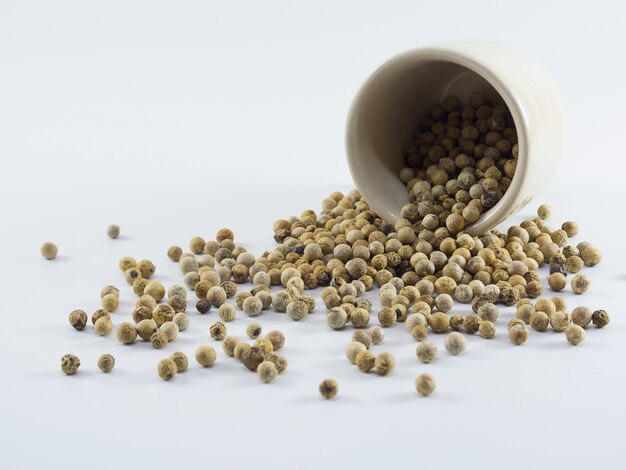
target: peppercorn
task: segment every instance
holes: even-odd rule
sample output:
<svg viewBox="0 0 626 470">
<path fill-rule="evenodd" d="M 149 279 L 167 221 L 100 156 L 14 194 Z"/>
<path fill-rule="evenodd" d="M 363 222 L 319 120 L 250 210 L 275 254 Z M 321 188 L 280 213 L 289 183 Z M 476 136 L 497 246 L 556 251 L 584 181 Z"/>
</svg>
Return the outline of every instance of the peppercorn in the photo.
<svg viewBox="0 0 626 470">
<path fill-rule="evenodd" d="M 200 299 L 196 304 L 196 308 L 199 313 L 204 314 L 208 312 L 211 308 L 211 303 L 206 299 Z"/>
<path fill-rule="evenodd" d="M 269 357 L 273 352 L 273 345 L 271 341 L 266 338 L 260 338 L 255 341 L 254 346 L 256 346 L 262 349 L 265 357 Z"/>
<path fill-rule="evenodd" d="M 528 331 L 525 326 L 517 324 L 510 327 L 508 331 L 509 333 L 509 338 L 511 342 L 515 345 L 520 345 L 527 341 L 528 335 Z"/>
<path fill-rule="evenodd" d="M 352 336 L 352 341 L 361 342 L 368 350 L 372 342 L 371 337 L 368 332 L 367 330 L 360 329 L 356 329 Z"/>
<path fill-rule="evenodd" d="M 161 325 L 160 330 L 161 331 L 166 334 L 168 338 L 168 342 L 171 342 L 175 340 L 179 332 L 178 326 L 172 321 L 167 321 Z"/>
<path fill-rule="evenodd" d="M 76 356 L 72 354 L 65 354 L 61 360 L 61 368 L 63 372 L 67 375 L 74 375 L 77 371 L 80 366 L 80 359 Z"/>
<path fill-rule="evenodd" d="M 477 313 L 479 318 L 484 321 L 496 322 L 499 316 L 499 310 L 494 304 L 490 303 L 485 303 L 479 307 Z"/>
<path fill-rule="evenodd" d="M 145 286 L 144 293 L 146 295 L 153 297 L 156 302 L 161 301 L 165 296 L 165 288 L 160 282 L 156 281 L 151 281 Z"/>
<path fill-rule="evenodd" d="M 227 332 L 226 326 L 221 322 L 219 321 L 210 326 L 209 332 L 210 330 L 210 336 L 215 340 L 221 340 L 226 336 Z"/>
<path fill-rule="evenodd" d="M 106 373 L 110 372 L 114 367 L 115 363 L 115 361 L 114 357 L 110 354 L 104 354 L 98 357 L 97 364 L 98 368 L 103 372 Z"/>
<path fill-rule="evenodd" d="M 571 314 L 571 319 L 572 323 L 576 324 L 584 328 L 585 328 L 591 323 L 592 319 L 592 311 L 587 307 L 581 306 L 574 309 Z"/>
<path fill-rule="evenodd" d="M 379 326 L 372 326 L 367 330 L 370 335 L 371 340 L 373 345 L 374 344 L 380 344 L 384 340 L 385 332 L 384 334 L 384 329 Z"/>
<path fill-rule="evenodd" d="M 256 346 L 251 346 L 249 349 L 247 348 L 243 350 L 241 357 L 241 361 L 248 369 L 252 371 L 256 371 L 259 364 L 265 360 L 265 355 L 263 351 L 260 347 Z"/>
<path fill-rule="evenodd" d="M 530 326 L 537 331 L 545 331 L 549 323 L 549 315 L 542 311 L 535 311 L 535 313 L 531 315 L 530 320 Z"/>
<path fill-rule="evenodd" d="M 438 333 L 444 333 L 448 331 L 450 324 L 449 317 L 445 313 L 441 312 L 436 312 L 430 316 L 428 322 L 433 332 Z"/>
<path fill-rule="evenodd" d="M 551 217 L 552 215 L 552 207 L 546 204 L 543 204 L 538 207 L 537 211 L 537 215 L 538 215 L 540 219 L 545 220 Z"/>
<path fill-rule="evenodd" d="M 326 319 L 326 324 L 331 328 L 335 330 L 342 329 L 346 324 L 348 319 L 348 315 L 344 309 L 340 307 L 334 307 L 327 312 Z"/>
<path fill-rule="evenodd" d="M 565 335 L 568 342 L 573 345 L 577 345 L 584 341 L 585 337 L 585 333 L 584 329 L 580 326 L 572 323 L 573 324 L 569 324 L 565 330 Z"/>
<path fill-rule="evenodd" d="M 135 325 L 129 322 L 122 322 L 117 328 L 116 333 L 116 337 L 119 342 L 126 345 L 134 343 L 137 336 L 137 331 Z"/>
<path fill-rule="evenodd" d="M 187 329 L 189 325 L 189 317 L 186 313 L 180 312 L 175 314 L 172 320 L 178 327 L 179 331 L 183 331 Z"/>
<path fill-rule="evenodd" d="M 548 282 L 549 286 L 552 290 L 557 292 L 562 291 L 565 287 L 567 282 L 565 277 L 561 272 L 556 272 L 549 275 Z"/>
<path fill-rule="evenodd" d="M 562 311 L 557 311 L 549 317 L 550 324 L 554 330 L 558 332 L 562 332 L 566 330 L 566 329 L 570 323 L 570 315 Z"/>
<path fill-rule="evenodd" d="M 345 354 L 347 358 L 352 364 L 356 364 L 356 357 L 358 353 L 362 351 L 366 351 L 368 349 L 362 343 L 354 341 L 350 342 L 345 350 Z"/>
<path fill-rule="evenodd" d="M 478 332 L 481 321 L 478 316 L 473 314 L 468 314 L 464 319 L 464 327 L 465 331 L 469 334 L 473 334 Z"/>
<path fill-rule="evenodd" d="M 97 319 L 94 325 L 95 332 L 100 336 L 105 336 L 109 335 L 112 331 L 113 325 L 111 320 L 109 316 L 104 316 Z"/>
<path fill-rule="evenodd" d="M 320 383 L 319 388 L 319 392 L 321 396 L 328 400 L 336 396 L 338 392 L 338 383 L 333 379 L 325 379 Z"/>
<path fill-rule="evenodd" d="M 592 267 L 600 263 L 602 259 L 602 254 L 599 249 L 592 246 L 587 246 L 581 252 L 581 257 L 586 266 Z"/>
<path fill-rule="evenodd" d="M 424 363 L 429 363 L 436 359 L 438 355 L 438 350 L 436 346 L 432 343 L 427 341 L 423 341 L 418 345 L 416 350 L 416 354 L 419 360 Z"/>
<path fill-rule="evenodd" d="M 257 374 L 260 380 L 264 383 L 268 383 L 272 382 L 276 378 L 278 374 L 278 370 L 276 366 L 273 362 L 267 360 L 260 363 L 257 368 Z"/>
<path fill-rule="evenodd" d="M 267 360 L 274 363 L 277 369 L 279 374 L 285 371 L 288 366 L 288 365 L 287 361 L 285 357 L 275 352 L 271 354 Z"/>
<path fill-rule="evenodd" d="M 183 253 L 181 248 L 177 246 L 170 246 L 167 251 L 167 255 L 172 261 L 177 262 L 179 261 Z"/>
<path fill-rule="evenodd" d="M 73 311 L 69 314 L 69 322 L 71 326 L 80 331 L 84 329 L 87 323 L 88 319 L 87 313 L 82 310 L 78 309 Z"/>
<path fill-rule="evenodd" d="M 161 349 L 165 347 L 168 343 L 168 337 L 166 333 L 162 331 L 157 331 L 150 336 L 150 341 L 152 346 L 156 349 Z"/>
<path fill-rule="evenodd" d="M 155 307 L 152 313 L 152 317 L 156 323 L 159 327 L 167 321 L 172 321 L 176 313 L 174 309 L 170 305 L 166 304 L 160 304 Z"/>
<path fill-rule="evenodd" d="M 610 318 L 608 314 L 605 310 L 595 310 L 592 315 L 592 319 L 593 325 L 597 327 L 598 328 L 602 328 L 606 326 L 610 321 Z"/>
<path fill-rule="evenodd" d="M 132 286 L 136 281 L 142 279 L 142 277 L 140 272 L 136 267 L 132 267 L 124 271 L 124 276 L 127 283 Z"/>
<path fill-rule="evenodd" d="M 208 345 L 201 345 L 196 349 L 195 354 L 196 361 L 203 367 L 212 367 L 216 360 L 216 352 L 212 346 Z"/>
<path fill-rule="evenodd" d="M 381 326 L 386 328 L 392 326 L 396 322 L 397 318 L 396 312 L 391 308 L 385 306 L 378 314 L 378 319 Z"/>
<path fill-rule="evenodd" d="M 391 353 L 387 352 L 382 352 L 376 356 L 375 361 L 375 367 L 376 371 L 379 375 L 384 376 L 391 374 L 395 369 L 396 362 L 394 357 Z"/>
<path fill-rule="evenodd" d="M 465 337 L 461 334 L 457 332 L 451 332 L 446 338 L 444 342 L 445 349 L 452 355 L 457 355 L 461 353 L 466 349 L 467 345 L 467 341 Z"/>
<path fill-rule="evenodd" d="M 107 227 L 106 233 L 109 238 L 113 239 L 117 239 L 120 233 L 120 228 L 118 225 L 112 224 Z"/>
<path fill-rule="evenodd" d="M 520 319 L 521 320 L 525 323 L 529 323 L 530 319 L 530 318 L 535 311 L 535 309 L 532 304 L 523 304 L 518 307 L 516 311 L 516 318 Z"/>
<path fill-rule="evenodd" d="M 166 381 L 168 381 L 174 378 L 177 372 L 177 365 L 171 358 L 161 359 L 157 365 L 157 372 L 160 378 Z"/>
<path fill-rule="evenodd" d="M 199 269 L 198 260 L 193 256 L 186 256 L 182 255 L 179 260 L 179 267 L 181 271 L 185 276 L 191 273 L 197 273 Z"/>
<path fill-rule="evenodd" d="M 145 292 L 145 288 L 149 282 L 148 280 L 141 278 L 135 280 L 132 284 L 132 288 L 133 292 L 134 293 L 138 296 L 143 296 Z"/>
<path fill-rule="evenodd" d="M 375 367 L 375 361 L 376 357 L 375 354 L 370 351 L 362 351 L 357 354 L 355 359 L 355 363 L 359 370 L 363 372 L 368 372 Z M 361 331 L 360 329 L 356 331 Z"/>
<path fill-rule="evenodd" d="M 588 290 L 590 286 L 590 281 L 588 277 L 583 274 L 578 274 L 573 277 L 571 282 L 571 286 L 573 291 L 577 294 L 583 294 Z"/>
<path fill-rule="evenodd" d="M 141 260 L 137 265 L 137 269 L 139 269 L 143 278 L 148 279 L 153 276 L 156 270 L 155 266 L 151 261 L 147 260 Z"/>
<path fill-rule="evenodd" d="M 234 354 L 235 359 L 239 360 L 237 361 L 242 361 L 242 359 L 243 353 L 251 347 L 248 343 L 243 342 L 239 342 L 235 347 L 233 352 Z"/>
<path fill-rule="evenodd" d="M 228 356 L 233 357 L 234 355 L 234 351 L 236 347 L 239 343 L 239 339 L 233 336 L 226 336 L 224 339 L 222 346 L 224 351 Z"/>
<path fill-rule="evenodd" d="M 210 302 L 213 307 L 218 307 L 225 303 L 227 299 L 226 291 L 220 286 L 214 286 L 209 289 L 206 295 L 206 299 Z"/>
<path fill-rule="evenodd" d="M 188 357 L 182 352 L 175 352 L 169 357 L 175 364 L 177 373 L 183 372 L 187 370 L 189 363 Z"/>
<path fill-rule="evenodd" d="M 486 339 L 491 339 L 495 336 L 496 328 L 494 323 L 490 321 L 486 320 L 480 322 L 478 333 L 479 332 L 480 336 Z"/>
<path fill-rule="evenodd" d="M 103 297 L 102 296 L 101 302 L 103 309 L 104 309 L 109 312 L 114 312 L 118 309 L 119 305 L 119 298 L 117 295 L 113 294 L 108 294 Z"/>
<path fill-rule="evenodd" d="M 418 393 L 423 396 L 427 396 L 431 395 L 436 388 L 436 382 L 433 376 L 429 374 L 425 373 L 417 377 L 415 382 L 415 386 Z"/>
<path fill-rule="evenodd" d="M 50 242 L 45 242 L 42 246 L 40 251 L 42 256 L 47 260 L 51 260 L 55 259 L 58 253 L 58 249 L 56 245 L 54 243 Z M 67 374 L 70 375 L 72 374 Z"/>
<path fill-rule="evenodd" d="M 252 296 L 245 299 L 242 304 L 242 309 L 248 316 L 252 317 L 257 316 L 261 313 L 263 306 L 262 301 L 256 297 Z"/>
<path fill-rule="evenodd" d="M 110 285 L 108 285 L 101 289 L 100 297 L 103 298 L 105 295 L 110 294 L 114 294 L 118 296 L 119 298 L 119 289 L 114 286 Z"/>
<path fill-rule="evenodd" d="M 258 323 L 250 323 L 246 328 L 246 334 L 247 334 L 249 338 L 254 339 L 258 338 L 260 335 L 262 331 L 262 326 Z"/>
<path fill-rule="evenodd" d="M 290 302 L 287 306 L 286 312 L 289 317 L 293 320 L 298 321 L 305 318 L 309 312 L 307 304 L 303 300 L 297 299 Z M 243 302 L 245 306 L 245 304 L 250 298 Z"/>
<path fill-rule="evenodd" d="M 273 349 L 275 352 L 283 348 L 285 343 L 285 338 L 284 334 L 280 331 L 276 330 L 272 330 L 267 334 L 266 339 L 272 343 Z"/>
<path fill-rule="evenodd" d="M 144 341 L 149 341 L 151 336 L 158 330 L 156 322 L 152 319 L 144 319 L 137 323 L 136 327 L 138 336 Z"/>
</svg>

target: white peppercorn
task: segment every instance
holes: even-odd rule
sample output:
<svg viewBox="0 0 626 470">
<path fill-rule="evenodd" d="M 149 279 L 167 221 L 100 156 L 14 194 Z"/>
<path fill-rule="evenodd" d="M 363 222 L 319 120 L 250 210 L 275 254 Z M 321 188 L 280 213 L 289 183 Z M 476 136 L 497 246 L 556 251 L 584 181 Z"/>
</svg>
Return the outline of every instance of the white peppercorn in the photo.
<svg viewBox="0 0 626 470">
<path fill-rule="evenodd" d="M 231 304 L 224 303 L 220 306 L 218 310 L 218 314 L 221 319 L 226 322 L 230 322 L 234 320 L 236 316 L 236 311 L 235 307 Z"/>
<path fill-rule="evenodd" d="M 295 299 L 288 304 L 286 309 L 287 314 L 291 319 L 296 321 L 304 319 L 308 314 L 309 312 L 307 304 L 303 301 L 299 299 Z"/>
<path fill-rule="evenodd" d="M 346 358 L 353 364 L 357 363 L 356 362 L 356 357 L 358 353 L 362 351 L 366 351 L 368 349 L 362 343 L 353 341 L 353 342 L 349 343 L 345 351 Z"/>
<path fill-rule="evenodd" d="M 177 367 L 175 362 L 171 359 L 167 358 L 168 359 L 162 359 L 157 365 L 157 372 L 160 378 L 166 381 L 168 381 L 174 378 L 177 372 Z"/>
<path fill-rule="evenodd" d="M 55 259 L 58 253 L 58 249 L 56 245 L 54 243 L 50 242 L 45 242 L 42 246 L 40 251 L 42 256 L 47 260 L 51 260 Z"/>
<path fill-rule="evenodd" d="M 327 400 L 331 399 L 337 395 L 338 391 L 338 386 L 337 382 L 333 379 L 326 379 L 320 383 L 319 388 L 319 393 Z"/>
<path fill-rule="evenodd" d="M 222 322 L 218 321 L 211 325 L 209 331 L 212 338 L 219 341 L 223 339 L 226 336 L 227 332 L 226 326 Z"/>
<path fill-rule="evenodd" d="M 138 336 L 144 341 L 149 341 L 152 335 L 158 331 L 157 323 L 151 318 L 149 319 L 144 319 L 138 322 L 136 327 Z"/>
<path fill-rule="evenodd" d="M 446 338 L 444 342 L 445 349 L 452 355 L 457 355 L 461 353 L 466 349 L 467 345 L 467 341 L 465 337 L 461 334 L 457 332 L 451 332 Z"/>
<path fill-rule="evenodd" d="M 278 374 L 278 370 L 275 364 L 271 361 L 265 360 L 258 365 L 257 370 L 257 374 L 260 380 L 264 383 L 268 383 L 272 382 L 276 378 Z"/>
<path fill-rule="evenodd" d="M 381 343 L 384 339 L 385 334 L 383 328 L 377 325 L 371 327 L 367 330 L 369 333 L 371 338 L 372 344 L 376 345 Z"/>
<path fill-rule="evenodd" d="M 241 341 L 237 338 L 233 336 L 226 336 L 223 341 L 223 342 L 222 346 L 224 351 L 228 356 L 233 357 L 234 355 L 234 351 L 236 347 L 240 342 Z"/>
<path fill-rule="evenodd" d="M 584 341 L 585 337 L 585 333 L 584 329 L 580 326 L 572 323 L 573 324 L 569 324 L 565 330 L 565 335 L 568 342 L 573 345 L 577 345 Z"/>
<path fill-rule="evenodd" d="M 417 347 L 416 352 L 417 358 L 423 363 L 429 363 L 436 359 L 438 355 L 438 350 L 435 344 L 431 342 L 427 341 L 422 341 Z"/>
<path fill-rule="evenodd" d="M 212 346 L 208 345 L 201 345 L 196 349 L 195 354 L 196 361 L 203 367 L 212 367 L 216 360 L 216 352 Z"/>
<path fill-rule="evenodd" d="M 376 356 L 375 361 L 375 367 L 376 371 L 379 375 L 384 376 L 391 374 L 395 369 L 396 362 L 394 357 L 391 353 L 387 352 L 382 352 Z"/>
<path fill-rule="evenodd" d="M 172 321 L 169 321 L 165 322 L 161 325 L 159 330 L 167 335 L 168 341 L 169 342 L 171 342 L 175 340 L 179 332 L 179 328 L 178 328 L 177 324 Z"/>
<path fill-rule="evenodd" d="M 242 309 L 248 316 L 252 317 L 257 316 L 261 313 L 263 306 L 262 301 L 256 297 L 252 296 L 245 299 L 242 304 Z"/>
<path fill-rule="evenodd" d="M 574 308 L 571 313 L 571 319 L 572 323 L 576 324 L 582 327 L 582 328 L 586 328 L 591 322 L 592 318 L 592 311 L 587 307 L 582 306 Z"/>
<path fill-rule="evenodd" d="M 214 307 L 218 307 L 225 303 L 227 299 L 227 295 L 224 289 L 220 286 L 214 286 L 209 289 L 207 293 L 206 298 Z"/>
<path fill-rule="evenodd" d="M 129 322 L 122 322 L 118 327 L 116 331 L 116 337 L 119 342 L 126 345 L 134 343 L 136 339 L 137 335 L 137 331 L 135 325 Z"/>
<path fill-rule="evenodd" d="M 189 317 L 186 313 L 182 312 L 180 312 L 175 314 L 172 320 L 178 327 L 179 331 L 183 331 L 187 329 L 189 325 Z"/>
<path fill-rule="evenodd" d="M 73 375 L 77 372 L 80 365 L 80 359 L 76 356 L 72 354 L 65 354 L 61 360 L 61 368 L 63 372 L 67 375 Z"/>
<path fill-rule="evenodd" d="M 177 373 L 183 372 L 187 370 L 189 363 L 188 357 L 182 352 L 175 352 L 169 357 L 175 364 Z"/>
<path fill-rule="evenodd" d="M 342 329 L 346 324 L 348 320 L 348 316 L 346 312 L 343 308 L 339 307 L 335 307 L 328 311 L 326 318 L 326 322 L 329 327 L 335 330 Z"/>
<path fill-rule="evenodd" d="M 110 372 L 114 367 L 115 363 L 115 361 L 114 357 L 110 354 L 104 354 L 98 357 L 97 364 L 98 368 L 103 372 L 106 373 Z"/>
<path fill-rule="evenodd" d="M 436 382 L 433 376 L 429 374 L 425 373 L 417 377 L 415 382 L 415 386 L 418 393 L 423 396 L 427 396 L 431 395 L 436 388 Z"/>
</svg>

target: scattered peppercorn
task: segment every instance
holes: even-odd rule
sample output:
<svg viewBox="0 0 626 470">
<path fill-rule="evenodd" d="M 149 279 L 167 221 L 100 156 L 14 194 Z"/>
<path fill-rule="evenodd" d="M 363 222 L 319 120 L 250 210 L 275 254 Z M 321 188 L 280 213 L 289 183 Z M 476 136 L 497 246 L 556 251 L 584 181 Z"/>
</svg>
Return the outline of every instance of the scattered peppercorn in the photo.
<svg viewBox="0 0 626 470">
<path fill-rule="evenodd" d="M 113 239 L 117 239 L 120 233 L 120 227 L 117 225 L 112 224 L 107 227 L 107 229 L 106 233 L 109 238 Z"/>
<path fill-rule="evenodd" d="M 269 360 L 265 360 L 258 365 L 257 370 L 257 374 L 260 380 L 264 383 L 268 383 L 272 382 L 276 378 L 278 374 L 278 370 L 275 364 Z"/>
<path fill-rule="evenodd" d="M 88 319 L 87 313 L 82 310 L 78 309 L 73 311 L 69 314 L 69 322 L 71 326 L 80 331 L 84 329 L 87 323 Z"/>
<path fill-rule="evenodd" d="M 572 323 L 573 324 L 568 325 L 565 331 L 565 335 L 568 342 L 573 345 L 577 345 L 584 341 L 585 337 L 585 333 L 584 329 L 580 326 Z"/>
<path fill-rule="evenodd" d="M 41 250 L 41 254 L 44 258 L 48 260 L 52 260 L 56 258 L 58 252 L 58 248 L 57 247 L 54 243 L 50 242 L 45 242 L 42 246 L 40 252 Z"/>
<path fill-rule="evenodd" d="M 169 357 L 176 365 L 176 369 L 177 373 L 183 372 L 187 370 L 189 363 L 188 357 L 182 352 L 175 352 Z"/>
<path fill-rule="evenodd" d="M 63 372 L 67 375 L 74 375 L 77 371 L 80 366 L 80 359 L 76 356 L 72 354 L 65 354 L 61 360 L 61 368 Z"/>
<path fill-rule="evenodd" d="M 452 355 L 457 355 L 465 351 L 467 345 L 467 341 L 465 337 L 461 334 L 457 332 L 451 332 L 446 338 L 444 342 L 445 349 Z"/>
<path fill-rule="evenodd" d="M 209 330 L 210 334 L 211 337 L 215 340 L 221 340 L 226 336 L 227 332 L 226 326 L 222 322 L 218 321 L 212 325 L 211 326 Z"/>
<path fill-rule="evenodd" d="M 605 310 L 595 310 L 592 315 L 592 319 L 593 325 L 597 327 L 598 328 L 602 328 L 606 326 L 610 321 L 610 318 L 608 314 Z"/>
<path fill-rule="evenodd" d="M 103 372 L 106 373 L 110 372 L 114 367 L 115 363 L 115 361 L 114 357 L 110 354 L 103 354 L 98 358 L 97 363 L 98 368 Z"/>
<path fill-rule="evenodd" d="M 395 369 L 396 362 L 394 357 L 391 353 L 387 352 L 382 352 L 376 356 L 375 361 L 375 367 L 376 371 L 379 375 L 384 376 L 391 374 Z"/>
<path fill-rule="evenodd" d="M 333 379 L 325 379 L 320 383 L 319 388 L 319 392 L 321 396 L 328 400 L 336 396 L 338 392 L 338 383 Z"/>
<path fill-rule="evenodd" d="M 216 352 L 212 346 L 208 345 L 201 345 L 196 349 L 195 356 L 197 362 L 203 367 L 212 367 L 216 360 Z"/>
<path fill-rule="evenodd" d="M 436 387 L 436 382 L 433 376 L 429 374 L 425 373 L 426 374 L 422 374 L 416 378 L 415 385 L 417 392 L 423 396 L 428 396 L 432 394 Z"/>
<path fill-rule="evenodd" d="M 177 372 L 177 365 L 171 358 L 161 359 L 157 365 L 157 372 L 160 378 L 166 381 L 168 381 L 174 378 Z"/>
</svg>

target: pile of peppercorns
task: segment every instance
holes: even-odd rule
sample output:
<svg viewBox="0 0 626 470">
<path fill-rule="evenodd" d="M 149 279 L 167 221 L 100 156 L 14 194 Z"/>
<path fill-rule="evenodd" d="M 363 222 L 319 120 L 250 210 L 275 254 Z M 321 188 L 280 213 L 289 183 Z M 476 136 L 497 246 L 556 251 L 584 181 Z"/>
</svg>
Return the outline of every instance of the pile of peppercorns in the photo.
<svg viewBox="0 0 626 470">
<path fill-rule="evenodd" d="M 384 329 L 404 322 L 411 337 L 418 342 L 416 356 L 423 363 L 431 363 L 439 356 L 436 345 L 427 340 L 429 333 L 446 334 L 444 347 L 450 355 L 459 355 L 467 348 L 466 334 L 491 339 L 498 333 L 499 305 L 516 306 L 516 317 L 507 324 L 511 344 L 520 345 L 528 340 L 530 328 L 537 331 L 555 330 L 574 346 L 582 342 L 589 324 L 601 329 L 611 321 L 607 312 L 579 305 L 570 312 L 563 297 L 538 298 L 545 292 L 539 269 L 548 265 L 547 286 L 556 293 L 565 290 L 569 281 L 573 293 L 583 294 L 590 288 L 590 280 L 581 270 L 599 264 L 602 258 L 600 250 L 588 242 L 569 243 L 579 232 L 578 224 L 568 221 L 555 230 L 544 222 L 551 216 L 550 206 L 540 205 L 537 217 L 509 227 L 505 234 L 496 230 L 474 237 L 462 231 L 504 195 L 515 173 L 518 139 L 508 111 L 501 106 L 490 107 L 481 94 L 473 94 L 465 108 L 453 97 L 437 107 L 421 125 L 414 143 L 405 150 L 407 166 L 400 171 L 400 179 L 408 185 L 410 203 L 401 210 L 402 218 L 390 225 L 372 211 L 358 191 L 336 192 L 323 200 L 320 214 L 308 209 L 299 216 L 274 222 L 273 231 L 277 246 L 257 257 L 235 244 L 233 231 L 221 228 L 213 241 L 195 237 L 189 243 L 189 253 L 174 245 L 167 250 L 168 257 L 179 264 L 184 284 L 166 289 L 159 281 L 150 281 L 156 269 L 151 261 L 124 257 L 117 263 L 138 299 L 130 321 L 119 324 L 115 332 L 118 341 L 131 345 L 138 336 L 159 349 L 166 347 L 191 322 L 187 310 L 188 289 L 197 296 L 196 310 L 203 315 L 216 307 L 220 320 L 208 330 L 212 340 L 223 341 L 223 351 L 257 374 L 262 382 L 271 382 L 287 367 L 287 360 L 277 352 L 286 340 L 279 330 L 260 338 L 261 324 L 250 324 L 246 332 L 254 344 L 227 335 L 227 327 L 239 310 L 253 318 L 270 309 L 284 313 L 295 322 L 303 320 L 316 309 L 316 298 L 305 292 L 322 286 L 320 298 L 327 310 L 326 323 L 331 330 L 342 330 L 349 324 L 356 329 L 345 355 L 361 372 L 377 371 L 381 376 L 393 373 L 396 364 L 393 355 L 387 352 L 374 353 L 370 347 L 384 342 Z M 96 334 L 104 336 L 112 333 L 111 313 L 119 307 L 119 289 L 108 285 L 101 292 L 102 307 L 91 316 Z M 158 363 L 158 374 L 167 381 L 189 366 L 185 354 L 178 352 Z M 196 359 L 201 366 L 211 366 L 216 360 L 215 349 L 205 344 L 196 350 Z M 435 378 L 425 373 L 416 380 L 416 390 L 426 396 L 435 389 Z M 88 317 L 83 310 L 72 311 L 69 323 L 78 330 L 86 328 Z M 320 393 L 328 399 L 337 394 L 337 383 L 329 378 L 320 384 Z M 63 357 L 62 370 L 72 375 L 81 363 L 72 355 Z M 377 286 L 380 309 L 362 296 Z M 56 256 L 57 247 L 47 242 L 41 253 L 50 260 Z M 455 312 L 455 303 L 471 305 L 472 313 L 463 316 Z M 113 357 L 103 362 L 102 370 L 112 370 Z M 373 309 L 380 325 L 370 326 Z M 250 282 L 253 288 L 240 291 L 239 286 Z"/>
</svg>

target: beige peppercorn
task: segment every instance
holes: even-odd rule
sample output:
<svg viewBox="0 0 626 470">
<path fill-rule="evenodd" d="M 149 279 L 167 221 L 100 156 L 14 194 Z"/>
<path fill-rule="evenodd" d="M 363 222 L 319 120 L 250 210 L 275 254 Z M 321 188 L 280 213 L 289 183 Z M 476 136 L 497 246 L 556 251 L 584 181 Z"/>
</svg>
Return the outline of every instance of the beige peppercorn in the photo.
<svg viewBox="0 0 626 470">
<path fill-rule="evenodd" d="M 585 337 L 585 333 L 584 329 L 580 326 L 572 323 L 573 324 L 568 325 L 565 331 L 565 335 L 568 342 L 573 345 L 577 345 L 584 341 Z"/>
<path fill-rule="evenodd" d="M 203 367 L 209 367 L 213 366 L 216 360 L 216 352 L 212 346 L 208 345 L 201 345 L 196 349 L 195 354 L 196 361 Z"/>
<path fill-rule="evenodd" d="M 493 322 L 486 320 L 480 322 L 478 333 L 479 331 L 480 336 L 486 339 L 491 339 L 495 336 L 496 330 L 495 324 Z"/>
<path fill-rule="evenodd" d="M 266 339 L 272 343 L 273 349 L 275 352 L 283 348 L 285 343 L 285 338 L 284 334 L 280 331 L 276 330 L 272 330 L 267 334 Z"/>
<path fill-rule="evenodd" d="M 516 324 L 510 327 L 508 333 L 509 331 L 509 338 L 511 342 L 515 345 L 520 345 L 526 342 L 528 338 L 528 332 L 527 328 L 523 325 Z"/>
<path fill-rule="evenodd" d="M 175 352 L 169 357 L 176 365 L 177 374 L 183 372 L 187 370 L 189 363 L 188 357 L 182 352 Z"/>
<path fill-rule="evenodd" d="M 123 322 L 117 327 L 116 332 L 116 337 L 119 342 L 123 344 L 127 345 L 131 344 L 135 342 L 137 336 L 137 332 L 136 327 L 133 323 L 127 322 Z"/>
<path fill-rule="evenodd" d="M 54 243 L 50 242 L 45 242 L 42 246 L 40 251 L 42 256 L 47 260 L 51 260 L 55 259 L 58 253 L 58 249 L 56 245 Z"/>
<path fill-rule="evenodd" d="M 77 372 L 80 365 L 80 359 L 76 356 L 72 354 L 65 354 L 61 360 L 61 368 L 63 372 L 67 375 L 73 375 Z"/>
<path fill-rule="evenodd" d="M 376 357 L 374 353 L 367 351 L 360 351 L 356 356 L 355 363 L 359 370 L 363 372 L 368 372 L 375 367 L 375 361 Z"/>
<path fill-rule="evenodd" d="M 239 344 L 240 340 L 237 338 L 233 336 L 226 336 L 223 341 L 222 346 L 224 351 L 227 356 L 233 357 L 236 346 Z"/>
<path fill-rule="evenodd" d="M 97 364 L 98 368 L 103 372 L 106 373 L 110 372 L 114 367 L 115 363 L 115 361 L 114 357 L 110 354 L 104 354 L 98 357 Z"/>
<path fill-rule="evenodd" d="M 432 394 L 436 388 L 436 382 L 433 376 L 425 373 L 417 377 L 415 382 L 415 386 L 418 393 L 423 396 L 428 396 Z"/>
<path fill-rule="evenodd" d="M 168 381 L 174 378 L 177 372 L 177 368 L 176 364 L 172 359 L 166 358 L 158 362 L 157 367 L 157 372 L 160 378 L 166 381 Z"/>
<path fill-rule="evenodd" d="M 592 311 L 587 307 L 581 306 L 575 308 L 571 313 L 571 317 L 572 323 L 576 324 L 584 328 L 585 328 L 591 323 L 592 317 Z"/>
<path fill-rule="evenodd" d="M 94 325 L 95 332 L 100 336 L 108 336 L 112 331 L 113 325 L 111 320 L 109 316 L 104 316 L 97 319 Z"/>
<path fill-rule="evenodd" d="M 78 309 L 73 311 L 69 315 L 69 322 L 71 326 L 80 331 L 84 329 L 88 321 L 88 317 L 85 311 Z"/>
<path fill-rule="evenodd" d="M 435 344 L 428 341 L 423 341 L 418 345 L 416 350 L 416 354 L 419 360 L 423 363 L 429 363 L 433 361 L 437 358 L 438 354 L 438 350 Z"/>
<path fill-rule="evenodd" d="M 396 362 L 394 357 L 391 353 L 387 352 L 382 352 L 376 356 L 375 361 L 375 367 L 376 371 L 379 375 L 384 376 L 391 374 L 395 369 Z"/>
<path fill-rule="evenodd" d="M 319 388 L 319 392 L 321 396 L 328 400 L 334 398 L 338 393 L 338 383 L 333 379 L 325 379 L 320 383 Z"/>
<path fill-rule="evenodd" d="M 152 346 L 156 349 L 161 349 L 165 347 L 168 343 L 168 337 L 166 333 L 161 331 L 157 331 L 150 336 L 150 341 Z"/>
<path fill-rule="evenodd" d="M 276 366 L 273 362 L 267 360 L 260 363 L 257 368 L 257 374 L 260 380 L 264 383 L 270 383 L 275 380 L 278 374 L 278 370 Z"/>
<path fill-rule="evenodd" d="M 219 321 L 211 325 L 209 331 L 212 339 L 220 341 L 226 336 L 227 332 L 226 326 L 221 322 Z"/>
</svg>

